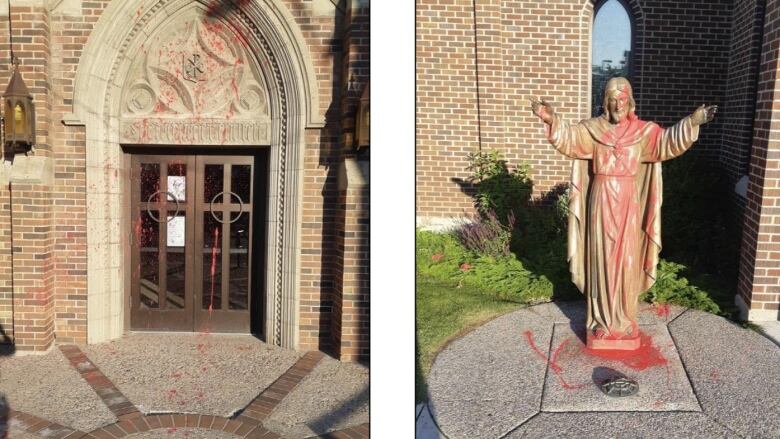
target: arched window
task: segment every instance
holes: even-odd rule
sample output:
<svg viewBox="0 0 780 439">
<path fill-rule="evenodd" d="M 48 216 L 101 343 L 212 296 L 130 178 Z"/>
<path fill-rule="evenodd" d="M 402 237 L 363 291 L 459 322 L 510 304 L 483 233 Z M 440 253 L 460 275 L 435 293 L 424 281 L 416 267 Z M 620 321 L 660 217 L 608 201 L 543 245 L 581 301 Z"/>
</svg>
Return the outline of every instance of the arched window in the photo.
<svg viewBox="0 0 780 439">
<path fill-rule="evenodd" d="M 597 116 L 601 114 L 604 89 L 606 82 L 611 78 L 617 76 L 628 77 L 631 81 L 631 58 L 633 47 L 633 25 L 628 6 L 622 0 L 601 0 L 596 5 L 594 12 L 594 18 L 592 40 L 592 116 Z"/>
</svg>

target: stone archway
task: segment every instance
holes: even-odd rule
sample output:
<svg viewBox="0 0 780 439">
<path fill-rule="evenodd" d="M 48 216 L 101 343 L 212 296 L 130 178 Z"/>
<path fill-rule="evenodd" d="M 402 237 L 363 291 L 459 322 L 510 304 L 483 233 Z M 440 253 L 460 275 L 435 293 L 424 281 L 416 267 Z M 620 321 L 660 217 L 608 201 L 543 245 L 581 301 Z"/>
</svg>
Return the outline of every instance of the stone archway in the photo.
<svg viewBox="0 0 780 439">
<path fill-rule="evenodd" d="M 127 238 L 131 228 L 125 209 L 129 187 L 129 166 L 121 148 L 122 142 L 185 144 L 193 139 L 182 134 L 198 129 L 192 123 L 182 128 L 168 128 L 154 141 L 131 118 L 133 110 L 126 105 L 135 98 L 135 111 L 147 111 L 145 99 L 159 92 L 131 77 L 135 60 L 158 30 L 187 17 L 206 17 L 233 33 L 244 48 L 259 79 L 267 88 L 257 87 L 258 95 L 267 92 L 268 118 L 259 120 L 270 129 L 263 141 L 270 146 L 268 220 L 266 232 L 268 237 L 265 302 L 266 308 L 264 331 L 268 342 L 290 348 L 297 347 L 300 213 L 304 129 L 323 127 L 324 121 L 317 98 L 316 83 L 306 44 L 292 17 L 279 0 L 255 0 L 214 10 L 205 0 L 129 0 L 110 3 L 101 16 L 84 50 L 75 79 L 73 110 L 63 121 L 66 125 L 82 125 L 86 128 L 88 295 L 88 342 L 92 343 L 120 337 L 127 327 L 126 316 L 130 268 Z M 211 144 L 215 141 L 208 135 L 198 141 Z M 155 121 L 165 125 L 165 121 L 158 117 Z"/>
</svg>

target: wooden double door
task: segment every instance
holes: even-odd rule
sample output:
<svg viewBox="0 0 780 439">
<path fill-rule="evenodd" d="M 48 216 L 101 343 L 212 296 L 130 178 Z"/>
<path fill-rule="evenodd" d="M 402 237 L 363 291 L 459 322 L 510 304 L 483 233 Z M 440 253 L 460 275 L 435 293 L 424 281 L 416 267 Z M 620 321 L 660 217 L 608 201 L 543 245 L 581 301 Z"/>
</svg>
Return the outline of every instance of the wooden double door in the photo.
<svg viewBox="0 0 780 439">
<path fill-rule="evenodd" d="M 253 268 L 258 265 L 252 248 L 257 246 L 254 216 L 259 213 L 252 201 L 258 198 L 254 192 L 264 188 L 255 187 L 255 156 L 199 155 L 132 155 L 132 213 L 133 222 L 131 308 L 131 330 L 219 332 L 251 332 L 252 311 L 259 308 L 253 302 Z"/>
</svg>

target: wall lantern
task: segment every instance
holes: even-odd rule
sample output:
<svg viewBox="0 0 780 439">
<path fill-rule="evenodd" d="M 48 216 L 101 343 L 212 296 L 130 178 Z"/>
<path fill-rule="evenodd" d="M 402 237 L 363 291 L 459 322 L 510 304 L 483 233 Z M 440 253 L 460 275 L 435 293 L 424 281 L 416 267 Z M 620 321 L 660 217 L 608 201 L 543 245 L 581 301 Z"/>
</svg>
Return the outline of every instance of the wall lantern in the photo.
<svg viewBox="0 0 780 439">
<path fill-rule="evenodd" d="M 356 149 L 359 150 L 369 147 L 370 141 L 370 83 L 367 83 L 363 90 L 358 104 L 356 122 L 356 132 L 355 136 L 356 140 Z"/>
<path fill-rule="evenodd" d="M 1 133 L 5 159 L 12 161 L 15 154 L 20 153 L 27 154 L 32 148 L 35 143 L 35 118 L 33 98 L 26 86 L 19 72 L 19 62 L 13 51 L 13 34 L 11 18 L 11 9 L 10 0 L 8 0 L 9 44 L 10 57 L 13 68 L 13 73 L 3 96 L 4 108 L 2 119 L 3 128 Z"/>
<path fill-rule="evenodd" d="M 14 70 L 7 88 L 3 95 L 4 107 L 4 115 L 3 119 L 4 127 L 4 139 L 3 143 L 6 151 L 16 153 L 26 153 L 30 151 L 35 143 L 35 115 L 32 95 L 29 92 L 18 70 L 18 63 L 14 63 Z"/>
</svg>

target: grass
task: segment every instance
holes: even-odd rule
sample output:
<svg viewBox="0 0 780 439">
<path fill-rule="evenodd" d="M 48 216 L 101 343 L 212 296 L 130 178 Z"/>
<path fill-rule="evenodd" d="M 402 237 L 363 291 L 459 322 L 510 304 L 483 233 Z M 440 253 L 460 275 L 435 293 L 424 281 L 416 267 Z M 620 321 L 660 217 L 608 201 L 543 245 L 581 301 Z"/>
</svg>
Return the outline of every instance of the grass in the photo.
<svg viewBox="0 0 780 439">
<path fill-rule="evenodd" d="M 428 401 L 425 381 L 436 354 L 444 348 L 448 342 L 459 337 L 468 331 L 486 321 L 513 310 L 521 308 L 525 305 L 500 299 L 473 286 L 463 286 L 459 288 L 457 282 L 451 282 L 422 277 L 417 278 L 416 307 L 416 403 Z"/>
</svg>

